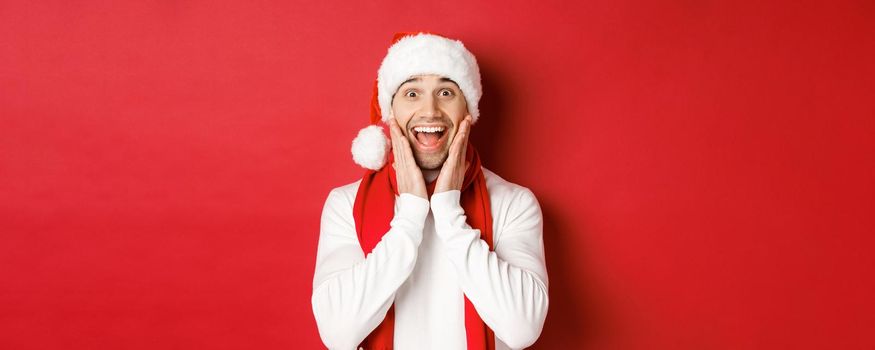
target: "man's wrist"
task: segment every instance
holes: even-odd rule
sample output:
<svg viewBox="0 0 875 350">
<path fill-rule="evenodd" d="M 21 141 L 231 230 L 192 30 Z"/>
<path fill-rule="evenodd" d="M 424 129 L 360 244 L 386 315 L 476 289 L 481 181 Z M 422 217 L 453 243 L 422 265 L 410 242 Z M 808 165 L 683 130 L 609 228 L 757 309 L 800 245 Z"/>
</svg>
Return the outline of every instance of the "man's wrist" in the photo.
<svg viewBox="0 0 875 350">
<path fill-rule="evenodd" d="M 431 210 L 434 216 L 436 229 L 440 232 L 460 225 L 464 226 L 464 219 L 459 220 L 459 216 L 464 216 L 464 210 L 460 204 L 461 190 L 451 190 L 432 194 L 430 202 L 431 206 Z"/>
<path fill-rule="evenodd" d="M 410 193 L 401 193 L 396 202 L 398 210 L 395 216 L 396 218 L 400 218 L 413 224 L 413 228 L 417 228 L 421 230 L 424 228 L 425 221 L 429 212 L 430 202 L 426 199 Z"/>
</svg>

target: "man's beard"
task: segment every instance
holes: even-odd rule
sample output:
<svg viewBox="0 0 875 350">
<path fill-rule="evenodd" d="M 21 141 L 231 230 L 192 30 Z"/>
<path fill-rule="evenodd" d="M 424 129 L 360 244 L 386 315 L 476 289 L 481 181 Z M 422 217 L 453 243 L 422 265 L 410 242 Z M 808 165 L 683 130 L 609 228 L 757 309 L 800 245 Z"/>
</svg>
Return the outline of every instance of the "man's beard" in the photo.
<svg viewBox="0 0 875 350">
<path fill-rule="evenodd" d="M 417 165 L 420 169 L 427 170 L 435 170 L 440 169 L 448 157 L 448 150 L 443 152 L 439 155 L 435 155 L 423 156 L 414 153 L 414 157 Z"/>
</svg>

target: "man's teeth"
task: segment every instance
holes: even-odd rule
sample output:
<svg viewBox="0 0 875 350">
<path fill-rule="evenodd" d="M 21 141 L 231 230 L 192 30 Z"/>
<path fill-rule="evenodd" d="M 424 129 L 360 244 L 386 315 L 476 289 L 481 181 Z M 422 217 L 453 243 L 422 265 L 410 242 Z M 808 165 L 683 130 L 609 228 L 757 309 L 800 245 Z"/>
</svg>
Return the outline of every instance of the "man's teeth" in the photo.
<svg viewBox="0 0 875 350">
<path fill-rule="evenodd" d="M 443 132 L 445 128 L 443 127 L 437 126 L 439 127 L 416 127 L 415 126 L 414 131 L 419 132 L 427 132 L 431 133 L 438 132 Z"/>
</svg>

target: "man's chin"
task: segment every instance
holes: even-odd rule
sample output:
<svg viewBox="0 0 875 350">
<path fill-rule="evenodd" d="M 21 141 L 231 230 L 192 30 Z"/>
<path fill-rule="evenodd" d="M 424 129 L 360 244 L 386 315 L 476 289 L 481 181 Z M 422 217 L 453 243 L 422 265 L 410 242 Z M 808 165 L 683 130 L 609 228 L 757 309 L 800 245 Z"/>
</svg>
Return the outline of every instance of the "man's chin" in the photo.
<svg viewBox="0 0 875 350">
<path fill-rule="evenodd" d="M 425 170 L 439 170 L 447 158 L 447 154 L 445 153 L 439 157 L 426 157 L 416 156 L 416 162 L 420 169 Z"/>
</svg>

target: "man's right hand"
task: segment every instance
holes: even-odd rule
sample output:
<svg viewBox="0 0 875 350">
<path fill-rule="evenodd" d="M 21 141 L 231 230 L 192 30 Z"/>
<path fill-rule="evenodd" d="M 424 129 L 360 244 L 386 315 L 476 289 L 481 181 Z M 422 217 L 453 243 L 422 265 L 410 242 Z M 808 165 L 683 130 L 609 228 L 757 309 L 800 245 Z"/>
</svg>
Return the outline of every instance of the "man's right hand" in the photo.
<svg viewBox="0 0 875 350">
<path fill-rule="evenodd" d="M 408 140 L 402 132 L 394 116 L 389 117 L 389 123 L 394 161 L 393 166 L 396 173 L 396 181 L 399 193 L 409 193 L 428 200 L 426 188 L 422 172 L 416 162 Z"/>
</svg>

